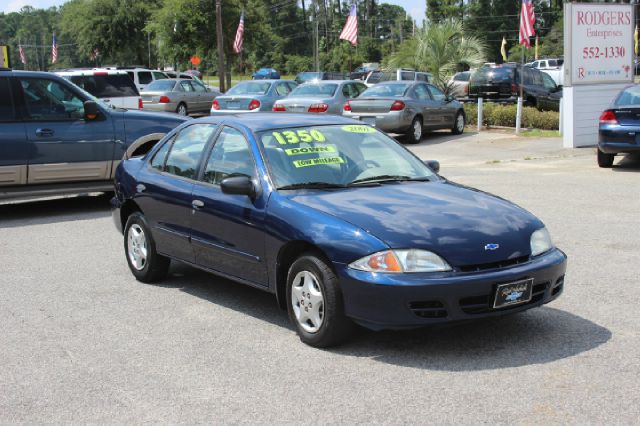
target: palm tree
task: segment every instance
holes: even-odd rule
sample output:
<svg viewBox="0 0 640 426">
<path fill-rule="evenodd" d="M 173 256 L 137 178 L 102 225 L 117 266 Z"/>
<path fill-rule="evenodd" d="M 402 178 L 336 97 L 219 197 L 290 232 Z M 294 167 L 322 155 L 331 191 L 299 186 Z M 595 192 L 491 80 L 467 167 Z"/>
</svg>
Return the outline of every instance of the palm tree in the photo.
<svg viewBox="0 0 640 426">
<path fill-rule="evenodd" d="M 397 51 L 390 56 L 386 65 L 391 68 L 408 67 L 420 70 L 427 70 L 432 73 L 435 84 L 448 93 L 447 79 L 458 70 L 460 66 L 465 66 L 470 68 L 477 67 L 486 61 L 485 56 L 486 46 L 479 38 L 472 36 L 464 36 L 462 24 L 457 21 L 445 21 L 445 22 L 429 24 L 423 28 L 416 31 L 416 36 L 405 41 L 400 45 Z"/>
</svg>

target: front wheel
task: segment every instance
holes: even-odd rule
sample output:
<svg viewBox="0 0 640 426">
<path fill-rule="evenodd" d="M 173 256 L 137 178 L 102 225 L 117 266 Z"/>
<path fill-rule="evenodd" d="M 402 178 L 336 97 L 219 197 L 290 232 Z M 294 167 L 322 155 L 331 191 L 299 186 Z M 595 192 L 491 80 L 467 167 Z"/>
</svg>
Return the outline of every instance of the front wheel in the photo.
<svg viewBox="0 0 640 426">
<path fill-rule="evenodd" d="M 353 332 L 354 325 L 350 319 L 345 316 L 342 296 L 337 278 L 325 261 L 314 255 L 307 253 L 298 258 L 289 269 L 287 280 L 287 289 L 288 311 L 291 322 L 295 325 L 298 335 L 303 342 L 313 347 L 330 347 L 344 342 Z"/>
<path fill-rule="evenodd" d="M 407 143 L 411 144 L 415 144 L 419 143 L 422 137 L 423 125 L 421 117 L 417 116 L 412 120 L 411 126 L 406 134 Z"/>
<path fill-rule="evenodd" d="M 597 160 L 599 167 L 604 168 L 608 168 L 612 167 L 614 160 L 615 154 L 608 154 L 603 152 L 599 149 L 597 149 Z"/>
<path fill-rule="evenodd" d="M 465 122 L 465 117 L 463 113 L 459 111 L 456 116 L 455 118 L 454 125 L 451 131 L 454 135 L 458 135 L 463 133 L 464 132 Z"/>
<path fill-rule="evenodd" d="M 156 251 L 155 243 L 150 232 L 150 228 L 143 214 L 136 212 L 129 216 L 125 227 L 124 236 L 124 246 L 126 257 L 130 270 L 137 280 L 147 283 L 159 281 L 167 276 L 170 263 L 170 259 L 160 255 Z"/>
</svg>

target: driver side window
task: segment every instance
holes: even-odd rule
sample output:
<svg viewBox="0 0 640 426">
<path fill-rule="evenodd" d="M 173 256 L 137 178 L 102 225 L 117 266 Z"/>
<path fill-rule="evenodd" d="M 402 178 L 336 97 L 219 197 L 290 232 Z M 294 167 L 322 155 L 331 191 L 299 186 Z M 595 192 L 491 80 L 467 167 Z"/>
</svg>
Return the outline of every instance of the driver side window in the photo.
<svg viewBox="0 0 640 426">
<path fill-rule="evenodd" d="M 52 80 L 37 78 L 24 78 L 20 80 L 28 113 L 28 118 L 32 121 L 65 121 L 82 119 L 84 116 L 84 109 L 83 100 L 74 94 L 70 89 L 56 81 Z"/>
<path fill-rule="evenodd" d="M 228 177 L 244 175 L 253 178 L 255 175 L 255 167 L 253 157 L 248 143 L 242 133 L 235 129 L 226 127 L 220 134 L 212 150 L 204 171 L 203 181 L 210 184 L 219 185 L 224 179 Z"/>
</svg>

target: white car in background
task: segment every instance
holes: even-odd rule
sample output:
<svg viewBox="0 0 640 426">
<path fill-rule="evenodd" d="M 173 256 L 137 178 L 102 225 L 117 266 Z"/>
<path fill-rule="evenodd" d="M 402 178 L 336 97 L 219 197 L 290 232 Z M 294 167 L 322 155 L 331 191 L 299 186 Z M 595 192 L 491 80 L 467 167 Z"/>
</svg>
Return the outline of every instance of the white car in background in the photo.
<svg viewBox="0 0 640 426">
<path fill-rule="evenodd" d="M 149 84 L 157 80 L 170 78 L 164 72 L 156 70 L 151 70 L 144 68 L 138 68 L 121 67 L 117 69 L 128 72 L 127 73 L 133 81 L 139 91 L 142 91 Z"/>
<path fill-rule="evenodd" d="M 56 74 L 70 81 L 92 95 L 106 103 L 115 107 L 129 109 L 143 109 L 142 99 L 136 86 L 129 76 L 126 71 L 107 69 L 70 69 L 68 70 L 55 71 Z"/>
</svg>

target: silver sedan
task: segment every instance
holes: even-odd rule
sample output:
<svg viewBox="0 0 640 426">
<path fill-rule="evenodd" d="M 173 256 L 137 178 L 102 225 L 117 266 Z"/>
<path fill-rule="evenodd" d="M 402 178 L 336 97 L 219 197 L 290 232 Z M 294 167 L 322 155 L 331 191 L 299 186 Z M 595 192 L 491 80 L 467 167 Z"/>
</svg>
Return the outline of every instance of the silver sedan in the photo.
<svg viewBox="0 0 640 426">
<path fill-rule="evenodd" d="M 324 113 L 341 115 L 345 102 L 358 96 L 368 88 L 361 82 L 346 80 L 324 80 L 306 83 L 299 86 L 285 98 L 278 101 L 274 104 L 273 111 L 278 112 Z"/>
<path fill-rule="evenodd" d="M 464 132 L 465 122 L 465 116 L 462 104 L 447 96 L 433 85 L 421 82 L 391 81 L 378 84 L 368 89 L 356 99 L 346 102 L 343 109 L 343 116 L 357 119 L 374 126 L 386 132 L 405 134 L 408 143 L 418 143 L 421 139 L 424 130 L 449 129 L 455 134 Z"/>
<path fill-rule="evenodd" d="M 164 79 L 155 81 L 147 86 L 141 93 L 143 104 L 143 109 L 152 111 L 175 112 L 181 115 L 187 115 L 191 113 L 201 112 L 208 112 L 214 99 L 222 93 L 208 88 L 201 83 L 192 79 Z"/>
<path fill-rule="evenodd" d="M 211 115 L 237 114 L 240 113 L 253 113 L 261 111 L 271 111 L 274 103 L 288 95 L 297 85 L 294 81 L 288 80 L 277 80 L 260 80 L 242 81 L 230 89 L 223 95 L 217 98 L 213 103 L 210 111 Z"/>
</svg>

